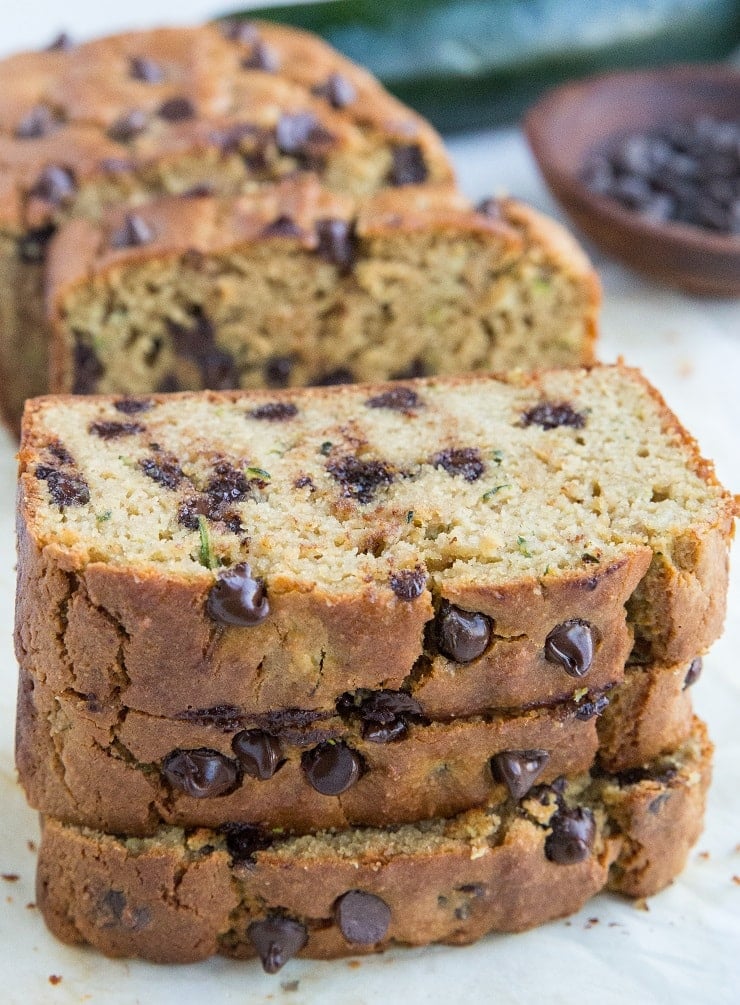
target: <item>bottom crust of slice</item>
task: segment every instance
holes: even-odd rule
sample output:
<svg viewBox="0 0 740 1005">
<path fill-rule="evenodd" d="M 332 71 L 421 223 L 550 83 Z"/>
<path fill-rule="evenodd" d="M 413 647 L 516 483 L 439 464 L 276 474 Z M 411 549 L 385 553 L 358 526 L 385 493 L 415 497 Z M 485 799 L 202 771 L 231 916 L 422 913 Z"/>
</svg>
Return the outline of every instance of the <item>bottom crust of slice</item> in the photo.
<svg viewBox="0 0 740 1005">
<path fill-rule="evenodd" d="M 492 931 L 518 932 L 577 911 L 591 897 L 605 888 L 641 898 L 658 892 L 678 874 L 701 831 L 706 792 L 710 780 L 712 747 L 702 723 L 695 721 L 691 738 L 682 747 L 642 768 L 618 775 L 594 772 L 532 789 L 521 802 L 396 828 L 360 828 L 287 838 L 246 827 L 224 831 L 164 828 L 151 838 L 124 838 L 44 819 L 37 878 L 37 901 L 52 932 L 68 944 L 88 943 L 109 956 L 137 956 L 159 962 L 192 962 L 217 953 L 244 958 L 259 955 L 267 971 L 274 972 L 293 955 L 328 958 L 379 951 L 391 945 L 471 942 Z"/>
</svg>

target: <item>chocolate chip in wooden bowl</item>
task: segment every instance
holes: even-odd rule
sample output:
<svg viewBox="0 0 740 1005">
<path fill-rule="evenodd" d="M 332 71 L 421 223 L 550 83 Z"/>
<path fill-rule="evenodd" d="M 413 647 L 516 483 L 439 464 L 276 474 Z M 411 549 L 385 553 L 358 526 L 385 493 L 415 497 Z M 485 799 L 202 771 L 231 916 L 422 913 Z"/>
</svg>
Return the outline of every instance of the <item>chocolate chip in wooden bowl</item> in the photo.
<svg viewBox="0 0 740 1005">
<path fill-rule="evenodd" d="M 32 229 L 18 239 L 18 253 L 21 260 L 26 264 L 41 264 L 45 261 L 49 243 L 58 229 L 55 224 L 50 223 L 41 227 Z"/>
<path fill-rule="evenodd" d="M 441 468 L 453 477 L 461 477 L 470 483 L 480 478 L 485 470 L 485 465 L 477 448 L 449 448 L 432 456 L 430 463 L 436 468 Z"/>
<path fill-rule="evenodd" d="M 567 865 L 575 864 L 588 858 L 593 847 L 596 834 L 596 826 L 593 814 L 587 807 L 577 807 L 572 809 L 562 808 L 557 812 L 550 822 L 551 833 L 547 836 L 545 843 L 545 855 L 549 860 L 558 864 Z"/>
<path fill-rule="evenodd" d="M 162 775 L 172 787 L 195 799 L 215 798 L 232 792 L 239 781 L 239 772 L 235 762 L 218 751 L 208 748 L 199 748 L 190 750 L 179 749 L 173 751 L 165 757 L 162 763 Z"/>
<path fill-rule="evenodd" d="M 428 176 L 428 170 L 422 150 L 417 144 L 402 144 L 394 147 L 392 153 L 392 167 L 389 174 L 389 180 L 392 185 L 400 187 L 408 185 L 414 185 L 424 183 Z"/>
<path fill-rule="evenodd" d="M 255 853 L 268 847 L 272 844 L 272 838 L 260 827 L 249 824 L 230 822 L 220 826 L 219 831 L 225 836 L 226 846 L 231 858 L 231 865 L 245 865 L 253 864 Z"/>
<path fill-rule="evenodd" d="M 150 58 L 142 56 L 134 56 L 129 61 L 129 71 L 132 78 L 145 83 L 156 84 L 163 82 L 165 78 L 165 73 L 161 66 L 157 62 Z"/>
<path fill-rule="evenodd" d="M 357 97 L 357 91 L 351 80 L 338 72 L 332 72 L 324 82 L 314 87 L 313 91 L 317 96 L 325 98 L 333 108 L 340 110 L 354 103 Z"/>
<path fill-rule="evenodd" d="M 389 581 L 390 586 L 394 594 L 401 600 L 409 602 L 421 596 L 426 586 L 427 574 L 422 568 L 418 567 L 414 569 L 400 570 L 391 574 Z"/>
<path fill-rule="evenodd" d="M 352 270 L 356 257 L 356 242 L 353 228 L 351 222 L 338 218 L 317 219 L 315 226 L 317 238 L 316 252 L 319 256 L 337 267 L 345 274 Z"/>
<path fill-rule="evenodd" d="M 260 958 L 264 971 L 272 975 L 276 973 L 308 943 L 308 930 L 299 922 L 281 915 L 272 915 L 262 920 L 253 922 L 248 927 L 246 935 Z"/>
<path fill-rule="evenodd" d="M 594 655 L 594 631 L 590 622 L 580 619 L 570 619 L 552 629 L 546 638 L 544 650 L 545 658 L 548 662 L 559 665 L 568 675 L 579 678 L 585 676 L 592 666 Z"/>
<path fill-rule="evenodd" d="M 270 613 L 270 606 L 264 580 L 252 577 L 250 565 L 245 562 L 234 566 L 221 574 L 209 592 L 206 604 L 206 610 L 209 617 L 218 623 L 236 627 L 254 627 L 264 621 Z"/>
<path fill-rule="evenodd" d="M 703 668 L 703 661 L 701 657 L 696 657 L 690 664 L 684 679 L 682 690 L 685 690 L 694 685 L 701 675 Z"/>
<path fill-rule="evenodd" d="M 154 240 L 155 234 L 153 229 L 139 214 L 129 213 L 126 217 L 124 223 L 111 234 L 110 241 L 111 247 L 115 249 L 133 248 L 147 245 Z"/>
<path fill-rule="evenodd" d="M 258 39 L 254 42 L 250 55 L 244 58 L 241 63 L 242 67 L 246 69 L 251 69 L 269 73 L 275 73 L 279 72 L 281 65 L 280 57 L 276 50 L 262 41 Z"/>
<path fill-rule="evenodd" d="M 574 410 L 570 404 L 566 402 L 557 403 L 545 401 L 533 407 L 522 414 L 521 421 L 522 426 L 529 426 L 535 424 L 540 425 L 543 429 L 548 430 L 564 426 L 580 429 L 585 426 L 586 416 Z"/>
<path fill-rule="evenodd" d="M 377 409 L 387 409 L 407 413 L 413 413 L 418 409 L 424 407 L 424 403 L 416 391 L 411 388 L 403 386 L 398 386 L 374 396 L 365 401 L 366 407 Z"/>
<path fill-rule="evenodd" d="M 319 793 L 329 796 L 338 796 L 356 783 L 362 774 L 362 759 L 358 753 L 341 741 L 326 741 L 302 754 L 301 765 L 306 778 L 311 786 Z"/>
<path fill-rule="evenodd" d="M 48 135 L 59 125 L 59 121 L 52 108 L 44 104 L 39 104 L 30 110 L 19 122 L 15 129 L 14 134 L 17 139 L 33 139 L 42 138 Z"/>
<path fill-rule="evenodd" d="M 128 143 L 147 129 L 149 119 L 146 113 L 140 109 L 133 109 L 124 113 L 111 124 L 108 129 L 108 137 L 117 142 Z"/>
<path fill-rule="evenodd" d="M 515 750 L 504 751 L 492 757 L 490 763 L 493 776 L 495 780 L 506 785 L 512 798 L 517 801 L 524 797 L 535 783 L 550 760 L 549 752 L 539 749 Z"/>
<path fill-rule="evenodd" d="M 334 912 L 337 924 L 345 939 L 350 943 L 357 945 L 375 945 L 386 937 L 391 921 L 391 909 L 380 897 L 361 890 L 351 890 L 337 899 L 334 906 Z"/>
<path fill-rule="evenodd" d="M 260 729 L 248 729 L 240 732 L 232 738 L 232 749 L 240 763 L 245 774 L 260 780 L 269 780 L 285 762 L 280 739 Z"/>
<path fill-rule="evenodd" d="M 60 206 L 69 202 L 75 195 L 77 187 L 73 172 L 69 169 L 60 165 L 47 165 L 40 173 L 30 191 L 30 195 L 43 200 L 54 206 Z"/>
<path fill-rule="evenodd" d="M 182 96 L 176 96 L 166 100 L 159 106 L 158 113 L 159 117 L 170 122 L 179 122 L 188 120 L 194 118 L 196 114 L 195 106 L 189 98 Z"/>
<path fill-rule="evenodd" d="M 442 654 L 457 663 L 468 663 L 480 657 L 489 646 L 493 629 L 493 622 L 491 618 L 481 613 L 467 611 L 443 600 L 434 623 L 437 645 Z"/>
<path fill-rule="evenodd" d="M 34 474 L 37 479 L 46 482 L 52 501 L 61 509 L 71 506 L 77 506 L 86 505 L 90 500 L 90 492 L 86 480 L 79 474 L 64 472 L 47 465 L 37 465 Z"/>
</svg>

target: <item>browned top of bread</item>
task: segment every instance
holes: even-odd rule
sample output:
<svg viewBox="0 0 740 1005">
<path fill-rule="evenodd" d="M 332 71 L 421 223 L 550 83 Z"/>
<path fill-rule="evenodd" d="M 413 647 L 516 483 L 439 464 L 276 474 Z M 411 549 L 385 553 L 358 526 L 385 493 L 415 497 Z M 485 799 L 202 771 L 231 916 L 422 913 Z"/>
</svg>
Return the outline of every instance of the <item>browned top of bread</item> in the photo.
<svg viewBox="0 0 740 1005">
<path fill-rule="evenodd" d="M 146 175 L 151 166 L 193 155 L 215 159 L 222 153 L 235 151 L 246 134 L 258 135 L 263 143 L 276 143 L 286 155 L 318 160 L 336 151 L 353 162 L 357 189 L 378 187 L 378 170 L 385 172 L 389 184 L 451 180 L 452 172 L 438 136 L 429 125 L 387 93 L 373 77 L 306 32 L 277 25 L 260 24 L 238 28 L 211 25 L 127 33 L 74 46 L 20 54 L 0 62 L 0 225 L 15 231 L 22 226 L 35 226 L 73 205 L 91 209 L 84 190 L 88 183 L 101 187 L 114 178 L 119 189 L 121 176 Z M 380 164 L 367 168 L 379 148 L 384 148 Z"/>
</svg>

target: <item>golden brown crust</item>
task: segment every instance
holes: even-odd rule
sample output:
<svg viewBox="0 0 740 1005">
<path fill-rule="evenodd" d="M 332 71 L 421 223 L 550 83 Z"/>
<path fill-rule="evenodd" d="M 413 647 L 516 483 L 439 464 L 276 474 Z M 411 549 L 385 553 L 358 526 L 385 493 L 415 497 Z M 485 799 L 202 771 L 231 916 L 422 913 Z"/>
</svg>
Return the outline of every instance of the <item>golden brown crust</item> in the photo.
<svg viewBox="0 0 740 1005">
<path fill-rule="evenodd" d="M 45 820 L 38 864 L 37 901 L 52 932 L 67 942 L 89 943 L 110 956 L 140 956 L 157 961 L 188 962 L 219 952 L 240 957 L 255 955 L 245 932 L 251 921 L 277 911 L 306 925 L 309 937 L 303 956 L 325 958 L 384 949 L 388 944 L 467 943 L 491 931 L 519 931 L 578 910 L 587 899 L 606 886 L 639 896 L 650 896 L 672 879 L 683 865 L 689 847 L 699 832 L 712 748 L 697 723 L 693 748 L 675 755 L 676 769 L 630 783 L 609 777 L 566 795 L 569 806 L 587 805 L 595 815 L 596 835 L 592 852 L 578 864 L 560 865 L 544 855 L 551 808 L 540 825 L 519 807 L 506 810 L 500 819 L 474 810 L 430 834 L 413 827 L 386 841 L 378 832 L 349 832 L 347 851 L 341 854 L 342 833 L 324 840 L 298 839 L 299 845 L 281 842 L 254 854 L 253 864 L 232 866 L 222 838 L 212 831 L 196 832 L 186 839 L 180 831 L 163 830 L 149 842 L 137 843 Z M 348 945 L 335 921 L 335 901 L 349 890 L 358 889 L 382 898 L 391 910 L 387 936 L 373 946 Z"/>
</svg>

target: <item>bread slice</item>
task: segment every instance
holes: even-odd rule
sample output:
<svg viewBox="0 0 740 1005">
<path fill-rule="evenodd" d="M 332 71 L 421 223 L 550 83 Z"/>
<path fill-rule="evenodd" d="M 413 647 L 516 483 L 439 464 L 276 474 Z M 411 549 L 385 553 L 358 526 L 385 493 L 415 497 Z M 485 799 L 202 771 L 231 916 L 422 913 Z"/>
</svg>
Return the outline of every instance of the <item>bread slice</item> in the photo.
<svg viewBox="0 0 740 1005">
<path fill-rule="evenodd" d="M 481 804 L 496 805 L 513 793 L 520 797 L 530 786 L 591 769 L 597 757 L 601 768 L 624 770 L 637 767 L 684 742 L 691 731 L 691 703 L 685 685 L 688 668 L 633 668 L 623 684 L 604 695 L 589 695 L 586 688 L 576 692 L 578 699 L 551 707 L 440 722 L 427 720 L 419 703 L 403 692 L 371 692 L 356 700 L 339 700 L 337 714 L 285 709 L 252 717 L 234 706 L 185 711 L 175 718 L 156 717 L 73 692 L 56 695 L 34 674 L 20 676 L 15 762 L 30 804 L 45 815 L 110 832 L 145 836 L 165 823 L 186 827 L 246 823 L 298 833 L 354 825 L 388 825 L 459 813 Z"/>
<path fill-rule="evenodd" d="M 640 898 L 658 892 L 678 874 L 701 830 L 705 797 L 710 775 L 711 744 L 698 720 L 690 740 L 680 749 L 637 772 L 624 775 L 583 775 L 531 790 L 520 803 L 471 811 L 454 818 L 383 829 L 357 829 L 286 838 L 249 828 L 186 831 L 165 827 L 150 839 L 118 837 L 45 819 L 38 863 L 37 902 L 52 933 L 70 944 L 88 943 L 109 956 L 139 956 L 159 962 L 190 962 L 218 953 L 240 957 L 260 956 L 266 969 L 273 973 L 294 955 L 325 958 L 379 951 L 390 945 L 421 945 L 432 942 L 469 943 L 492 931 L 520 931 L 578 910 L 591 896 L 606 888 Z"/>
<path fill-rule="evenodd" d="M 209 197 L 159 200 L 132 211 L 117 210 L 99 224 L 81 218 L 69 223 L 50 246 L 47 290 L 53 339 L 50 387 L 53 392 L 151 393 L 157 390 L 221 389 L 387 380 L 390 376 L 592 364 L 600 286 L 590 264 L 574 240 L 557 225 L 515 201 L 489 202 L 478 212 L 452 188 L 428 185 L 386 190 L 359 202 L 331 194 L 313 177 L 296 177 L 230 201 Z"/>
<path fill-rule="evenodd" d="M 503 377 L 481 375 L 374 386 L 361 385 L 269 393 L 204 393 L 131 399 L 50 397 L 28 403 L 20 455 L 17 651 L 22 668 L 42 672 L 55 694 L 71 689 L 163 717 L 228 703 L 254 713 L 282 708 L 333 709 L 339 695 L 362 688 L 399 690 L 408 685 L 431 718 L 570 698 L 577 687 L 603 688 L 621 679 L 635 636 L 641 658 L 663 666 L 685 662 L 702 653 L 722 629 L 734 504 L 677 420 L 638 373 L 620 366 Z"/>
<path fill-rule="evenodd" d="M 255 24 L 162 29 L 119 35 L 42 52 L 23 53 L 0 61 L 0 384 L 3 413 L 17 426 L 25 398 L 48 389 L 47 347 L 43 305 L 44 261 L 50 237 L 63 222 L 76 217 L 96 218 L 110 205 L 138 205 L 154 196 L 186 192 L 204 186 L 225 195 L 305 170 L 318 172 L 328 190 L 362 197 L 386 186 L 452 182 L 453 172 L 439 137 L 426 122 L 387 93 L 375 79 L 313 35 L 283 26 Z"/>
</svg>

